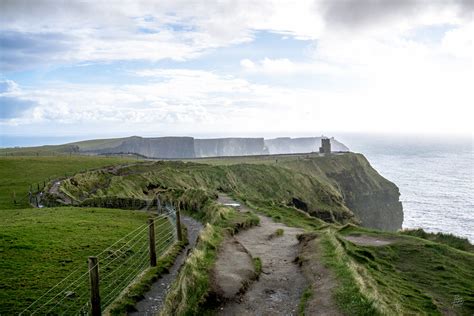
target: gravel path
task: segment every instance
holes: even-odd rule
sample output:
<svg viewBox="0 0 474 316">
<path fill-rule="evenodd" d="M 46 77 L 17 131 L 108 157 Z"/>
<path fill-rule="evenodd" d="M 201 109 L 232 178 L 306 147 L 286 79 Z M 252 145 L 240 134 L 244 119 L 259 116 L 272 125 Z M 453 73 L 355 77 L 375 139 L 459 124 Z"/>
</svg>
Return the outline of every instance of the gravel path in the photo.
<svg viewBox="0 0 474 316">
<path fill-rule="evenodd" d="M 258 281 L 253 282 L 244 295 L 227 303 L 219 308 L 217 315 L 297 315 L 300 298 L 308 283 L 304 276 L 300 267 L 293 261 L 298 253 L 298 244 L 297 235 L 304 232 L 300 229 L 289 227 L 280 223 L 273 222 L 269 217 L 260 216 L 260 225 L 241 232 L 234 237 L 254 258 L 259 257 L 262 262 L 262 273 Z M 278 237 L 274 234 L 277 229 L 283 229 L 283 235 Z M 223 196 L 219 200 L 229 202 L 229 197 Z M 248 208 L 242 205 L 243 210 Z"/>
<path fill-rule="evenodd" d="M 138 302 L 135 307 L 138 310 L 129 314 L 129 315 L 142 316 L 154 315 L 158 313 L 162 305 L 172 283 L 178 275 L 179 271 L 187 256 L 188 251 L 195 246 L 198 235 L 203 227 L 202 224 L 190 217 L 181 215 L 182 222 L 187 228 L 189 244 L 180 254 L 176 259 L 174 264 L 170 269 L 169 273 L 165 274 L 153 284 L 150 290 L 144 295 L 144 299 Z"/>
</svg>

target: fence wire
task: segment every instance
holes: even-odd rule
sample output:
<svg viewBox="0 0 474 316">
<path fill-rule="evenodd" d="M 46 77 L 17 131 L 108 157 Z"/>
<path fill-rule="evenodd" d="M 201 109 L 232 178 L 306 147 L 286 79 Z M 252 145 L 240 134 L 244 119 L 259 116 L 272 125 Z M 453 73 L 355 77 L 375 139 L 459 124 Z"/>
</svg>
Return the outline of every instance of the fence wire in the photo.
<svg viewBox="0 0 474 316">
<path fill-rule="evenodd" d="M 105 310 L 129 285 L 136 278 L 150 266 L 149 251 L 149 224 L 143 224 L 109 246 L 96 256 L 98 260 L 101 309 Z M 48 290 L 22 311 L 19 315 L 90 315 L 90 288 L 89 271 L 86 260 L 84 260 L 84 265 L 78 266 L 59 282 Z M 176 228 L 176 211 L 170 207 L 166 207 L 164 213 L 154 217 L 156 257 L 161 257 L 177 239 Z"/>
</svg>

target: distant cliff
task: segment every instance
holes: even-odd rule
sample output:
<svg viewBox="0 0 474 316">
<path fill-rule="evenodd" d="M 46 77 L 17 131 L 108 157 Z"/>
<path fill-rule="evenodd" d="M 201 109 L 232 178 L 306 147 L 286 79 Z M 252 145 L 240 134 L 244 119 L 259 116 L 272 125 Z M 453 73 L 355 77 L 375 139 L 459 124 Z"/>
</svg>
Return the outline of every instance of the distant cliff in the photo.
<svg viewBox="0 0 474 316">
<path fill-rule="evenodd" d="M 261 155 L 266 153 L 264 139 L 262 138 L 219 138 L 215 139 L 194 139 L 194 150 L 196 157 L 204 157 L 227 156 Z"/>
<path fill-rule="evenodd" d="M 169 137 L 151 138 L 131 137 L 123 140 L 119 145 L 114 147 L 91 150 L 85 152 L 90 152 L 100 154 L 126 154 L 131 153 L 153 158 L 195 158 L 194 147 L 194 139 L 191 137 Z"/>
<path fill-rule="evenodd" d="M 268 154 L 278 154 L 297 153 L 301 153 L 318 152 L 321 145 L 321 141 L 322 137 L 310 137 L 298 138 L 280 137 L 282 138 L 269 139 L 265 140 L 265 145 L 268 150 Z M 346 152 L 350 150 L 343 144 L 333 138 L 330 138 L 331 146 L 331 150 L 334 152 Z"/>
<path fill-rule="evenodd" d="M 226 156 L 237 156 L 304 153 L 318 152 L 321 145 L 321 137 L 263 139 L 261 138 L 230 138 L 196 139 L 192 137 L 167 137 L 147 138 L 136 136 L 122 138 L 89 140 L 60 145 L 33 147 L 7 148 L 0 149 L 0 153 L 5 153 L 18 155 L 59 154 L 70 153 L 78 154 L 103 155 L 136 154 L 149 158 L 180 159 Z M 350 151 L 347 147 L 333 138 L 331 138 L 332 152 Z"/>
</svg>

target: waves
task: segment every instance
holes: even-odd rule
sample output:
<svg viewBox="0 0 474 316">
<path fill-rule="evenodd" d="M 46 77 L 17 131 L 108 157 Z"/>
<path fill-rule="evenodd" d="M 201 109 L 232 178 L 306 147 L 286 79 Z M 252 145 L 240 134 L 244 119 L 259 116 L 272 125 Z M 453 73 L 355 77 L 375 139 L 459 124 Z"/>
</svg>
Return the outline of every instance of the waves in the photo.
<svg viewBox="0 0 474 316">
<path fill-rule="evenodd" d="M 397 150 L 388 144 L 383 144 L 379 142 L 371 144 L 366 143 L 362 151 L 377 171 L 400 187 L 401 199 L 404 209 L 404 219 L 403 228 L 422 228 L 427 231 L 450 233 L 458 236 L 465 237 L 474 243 L 474 153 L 471 146 L 462 146 L 458 148 L 440 146 L 426 150 L 426 144 L 422 144 L 417 148 L 412 143 L 409 149 Z"/>
</svg>

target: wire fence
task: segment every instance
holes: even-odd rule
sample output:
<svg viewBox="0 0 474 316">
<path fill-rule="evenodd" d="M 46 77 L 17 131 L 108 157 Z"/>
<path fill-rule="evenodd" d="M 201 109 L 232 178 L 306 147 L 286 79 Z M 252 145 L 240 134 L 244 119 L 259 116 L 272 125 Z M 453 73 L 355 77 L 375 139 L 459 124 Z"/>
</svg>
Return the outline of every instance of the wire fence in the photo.
<svg viewBox="0 0 474 316">
<path fill-rule="evenodd" d="M 140 275 L 150 266 L 150 238 L 150 225 L 153 225 L 156 257 L 163 255 L 178 239 L 179 220 L 175 210 L 170 207 L 166 207 L 164 213 L 155 217 L 151 224 L 147 223 L 140 226 L 127 234 L 97 255 L 99 275 L 100 309 L 104 310 Z M 90 315 L 91 306 L 90 299 L 91 295 L 90 276 L 91 270 L 96 267 L 88 267 L 85 261 L 84 266 L 78 267 L 58 283 L 43 294 L 19 314 L 22 315 Z"/>
</svg>

